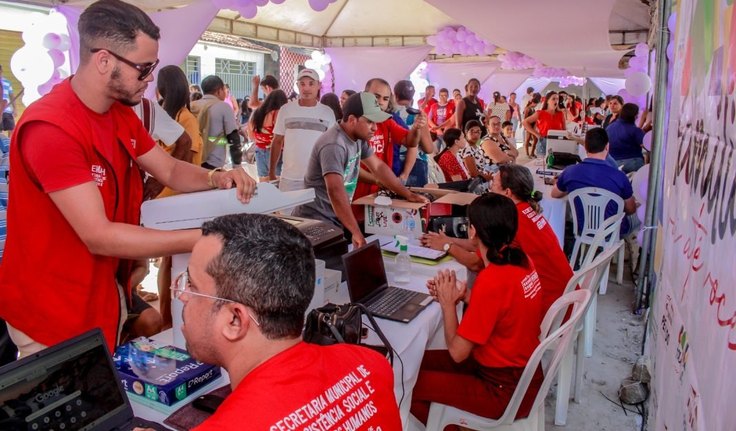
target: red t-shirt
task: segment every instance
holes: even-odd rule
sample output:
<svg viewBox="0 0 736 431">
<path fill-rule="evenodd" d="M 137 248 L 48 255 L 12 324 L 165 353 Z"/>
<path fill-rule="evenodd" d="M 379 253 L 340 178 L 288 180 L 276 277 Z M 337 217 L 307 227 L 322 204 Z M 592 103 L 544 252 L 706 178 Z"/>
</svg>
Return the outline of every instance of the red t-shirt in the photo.
<svg viewBox="0 0 736 431">
<path fill-rule="evenodd" d="M 344 344 L 321 346 L 302 342 L 273 357 L 250 372 L 240 383 L 211 417 L 195 429 L 196 431 L 247 430 L 259 431 L 348 429 L 401 430 L 401 423 L 397 404 L 393 389 L 393 371 L 386 359 L 366 348 Z"/>
<path fill-rule="evenodd" d="M 435 125 L 439 126 L 453 116 L 455 111 L 455 106 L 454 101 L 449 101 L 447 104 L 443 105 L 436 103 L 431 107 L 428 113 L 428 116 Z"/>
<path fill-rule="evenodd" d="M 540 110 L 538 116 L 537 127 L 539 132 L 541 136 L 546 138 L 549 130 L 565 130 L 565 121 L 564 112 L 558 111 L 553 115 L 544 110 Z"/>
<path fill-rule="evenodd" d="M 53 142 L 54 151 L 50 152 L 47 145 L 22 145 L 21 150 L 33 174 L 38 180 L 44 192 L 51 193 L 91 181 L 95 181 L 99 185 L 107 181 L 117 181 L 111 177 L 112 173 L 107 171 L 105 166 L 95 165 L 90 166 L 83 149 L 76 140 L 51 123 L 34 122 L 27 125 L 25 135 L 29 142 L 40 141 Z M 103 137 L 102 141 L 108 145 L 109 156 L 108 161 L 116 167 L 115 171 L 123 172 L 131 162 L 131 158 L 124 148 L 116 142 L 115 129 L 110 115 L 96 114 L 91 111 L 86 115 L 97 116 L 96 120 L 89 123 L 95 135 Z M 136 156 L 140 156 L 151 150 L 156 143 L 146 134 L 141 136 L 136 146 Z M 118 182 L 116 187 L 124 186 L 126 182 Z"/>
<path fill-rule="evenodd" d="M 453 181 L 452 176 L 460 175 L 462 180 L 467 180 L 467 175 L 462 167 L 459 162 L 456 155 L 449 151 L 445 151 L 439 159 L 438 164 L 442 171 L 445 177 L 445 181 L 448 182 Z"/>
<path fill-rule="evenodd" d="M 525 366 L 534 350 L 539 343 L 538 339 L 542 317 L 541 287 L 537 273 L 531 264 L 527 268 L 511 265 L 498 265 L 491 263 L 478 274 L 475 281 L 467 310 L 458 328 L 457 334 L 474 343 L 473 356 L 483 366 L 492 368 L 513 367 L 521 368 Z"/>
<path fill-rule="evenodd" d="M 368 145 L 373 149 L 375 155 L 384 162 L 391 168 L 393 161 L 393 143 L 399 143 L 404 141 L 409 131 L 398 124 L 391 118 L 385 121 L 377 124 L 377 129 L 373 137 L 368 141 Z M 365 183 L 359 181 L 352 200 L 377 192 L 379 189 L 378 185 Z M 362 220 L 363 207 L 354 207 L 354 213 L 359 208 Z M 367 170 L 367 167 L 361 162 L 361 167 Z"/>
<path fill-rule="evenodd" d="M 541 292 L 543 307 L 543 314 L 561 296 L 569 280 L 573 276 L 573 272 L 553 230 L 542 214 L 537 214 L 527 202 L 517 203 L 518 219 L 518 229 L 515 240 L 522 249 L 532 261 L 538 273 L 542 288 Z"/>
<path fill-rule="evenodd" d="M 432 107 L 438 103 L 437 99 L 433 98 L 429 99 L 431 100 L 428 100 L 422 109 L 428 115 Z M 418 102 L 418 105 L 421 106 L 425 102 L 425 98 L 421 98 Z"/>
</svg>

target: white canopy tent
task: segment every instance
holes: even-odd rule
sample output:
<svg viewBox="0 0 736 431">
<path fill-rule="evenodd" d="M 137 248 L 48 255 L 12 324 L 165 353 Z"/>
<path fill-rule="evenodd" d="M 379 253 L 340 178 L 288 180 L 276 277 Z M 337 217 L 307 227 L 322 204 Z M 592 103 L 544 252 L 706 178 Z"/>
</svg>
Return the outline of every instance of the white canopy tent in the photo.
<svg viewBox="0 0 736 431">
<path fill-rule="evenodd" d="M 513 0 L 499 0 L 492 2 L 481 0 L 338 0 L 319 13 L 311 9 L 307 0 L 286 0 L 281 4 L 268 3 L 251 19 L 245 19 L 236 11 L 216 9 L 211 0 L 127 0 L 149 12 L 162 30 L 160 54 L 162 65 L 181 64 L 198 37 L 205 29 L 283 44 L 323 49 L 332 57 L 337 92 L 345 88 L 360 89 L 369 77 L 382 76 L 391 82 L 408 77 L 409 73 L 433 51 L 425 39 L 447 25 L 463 26 L 501 47 L 497 53 L 507 50 L 520 51 L 535 58 L 548 66 L 565 68 L 579 76 L 623 77 L 623 71 L 618 67 L 623 51 L 612 49 L 609 30 L 628 31 L 648 26 L 648 8 L 639 0 L 557 0 L 553 2 L 521 2 Z M 531 70 L 510 71 L 501 69 L 494 56 L 454 57 L 447 59 L 429 58 L 428 77 L 431 83 L 461 89 L 469 77 L 476 77 L 483 83 L 484 91 L 492 89 L 507 93 L 514 90 L 530 76 Z M 72 20 L 93 0 L 69 0 L 59 7 Z M 526 17 L 547 17 L 548 25 L 525 25 Z M 58 0 L 35 0 L 23 2 L 53 6 L 58 5 Z M 72 49 L 72 69 L 76 63 L 76 49 Z"/>
</svg>

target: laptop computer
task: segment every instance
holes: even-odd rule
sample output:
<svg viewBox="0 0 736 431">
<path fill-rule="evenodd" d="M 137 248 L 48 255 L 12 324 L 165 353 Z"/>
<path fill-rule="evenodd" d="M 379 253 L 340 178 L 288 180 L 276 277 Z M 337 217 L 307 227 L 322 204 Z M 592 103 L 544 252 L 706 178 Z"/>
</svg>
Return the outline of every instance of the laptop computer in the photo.
<svg viewBox="0 0 736 431">
<path fill-rule="evenodd" d="M 128 431 L 136 427 L 147 427 L 159 430 L 166 430 L 162 425 L 134 417 L 131 406 L 115 370 L 102 333 L 98 328 L 0 368 L 0 429 L 5 431 L 80 430 L 115 430 Z"/>
<path fill-rule="evenodd" d="M 362 304 L 377 317 L 408 323 L 430 304 L 434 300 L 430 295 L 388 285 L 384 264 L 379 241 L 373 241 L 344 255 L 343 262 L 346 273 L 347 286 L 351 301 Z"/>
</svg>

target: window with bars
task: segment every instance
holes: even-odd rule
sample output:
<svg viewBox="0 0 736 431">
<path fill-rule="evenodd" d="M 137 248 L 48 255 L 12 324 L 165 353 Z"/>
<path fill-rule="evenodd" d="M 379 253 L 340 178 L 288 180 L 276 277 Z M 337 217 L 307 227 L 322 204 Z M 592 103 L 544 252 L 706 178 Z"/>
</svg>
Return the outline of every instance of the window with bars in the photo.
<svg viewBox="0 0 736 431">
<path fill-rule="evenodd" d="M 199 85 L 201 80 L 201 57 L 197 56 L 187 56 L 184 69 L 185 73 L 190 84 L 195 84 Z"/>
<path fill-rule="evenodd" d="M 233 74 L 254 75 L 256 72 L 256 62 L 251 62 L 228 59 L 216 58 L 215 61 L 215 74 L 219 76 L 223 74 Z"/>
</svg>

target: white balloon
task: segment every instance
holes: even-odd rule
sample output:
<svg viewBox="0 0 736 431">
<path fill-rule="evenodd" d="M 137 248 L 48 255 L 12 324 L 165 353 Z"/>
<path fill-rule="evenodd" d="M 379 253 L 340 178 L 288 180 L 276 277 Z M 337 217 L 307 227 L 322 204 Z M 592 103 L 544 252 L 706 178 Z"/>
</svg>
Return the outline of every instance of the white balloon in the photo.
<svg viewBox="0 0 736 431">
<path fill-rule="evenodd" d="M 325 77 L 325 72 L 321 69 L 316 69 L 317 74 L 318 74 L 320 82 L 321 81 L 323 81 Z"/>
<path fill-rule="evenodd" d="M 323 60 L 323 64 L 328 64 L 332 62 L 332 61 L 331 57 L 327 54 L 323 54 L 322 58 Z"/>
<path fill-rule="evenodd" d="M 307 60 L 306 60 L 304 65 L 308 68 L 313 69 L 317 69 L 319 68 L 319 64 L 313 59 L 309 59 Z"/>
<path fill-rule="evenodd" d="M 66 34 L 63 33 L 59 34 L 61 40 L 60 41 L 57 47 L 60 51 L 67 51 L 70 47 L 71 42 L 70 41 L 69 36 Z"/>
<path fill-rule="evenodd" d="M 639 170 L 635 172 L 632 178 L 632 186 L 633 192 L 637 202 L 641 202 L 643 204 L 646 202 L 648 193 L 649 177 L 650 165 L 649 164 L 642 166 Z"/>
<path fill-rule="evenodd" d="M 33 85 L 31 86 L 24 86 L 24 92 L 22 98 L 23 104 L 27 107 L 41 97 L 37 90 L 37 85 Z"/>
<path fill-rule="evenodd" d="M 643 146 L 647 151 L 651 152 L 652 137 L 652 132 L 651 130 L 647 132 L 646 133 L 643 138 Z"/>
<path fill-rule="evenodd" d="M 316 50 L 311 52 L 311 59 L 318 62 L 321 60 L 321 56 L 322 56 L 320 51 L 316 51 Z"/>
<path fill-rule="evenodd" d="M 634 72 L 626 79 L 625 84 L 626 89 L 628 93 L 634 96 L 638 96 L 643 95 L 647 93 L 651 87 L 651 81 L 649 77 L 646 73 L 640 72 Z"/>
<path fill-rule="evenodd" d="M 11 70 L 15 76 L 20 80 L 24 88 L 31 86 L 35 88 L 39 85 L 49 80 L 55 69 L 53 61 L 44 48 L 33 49 L 25 45 L 24 47 L 15 52 L 11 59 Z"/>
</svg>

